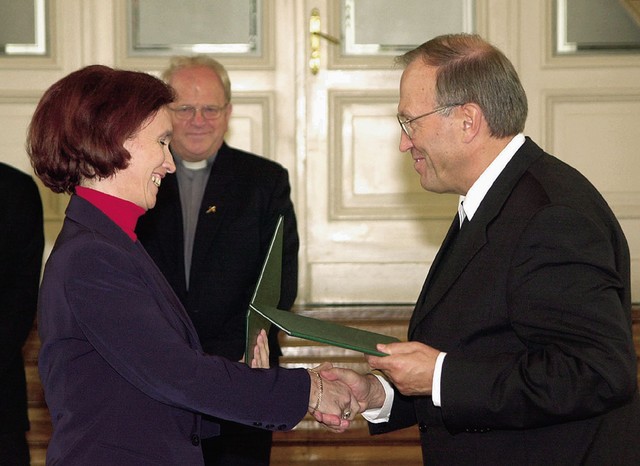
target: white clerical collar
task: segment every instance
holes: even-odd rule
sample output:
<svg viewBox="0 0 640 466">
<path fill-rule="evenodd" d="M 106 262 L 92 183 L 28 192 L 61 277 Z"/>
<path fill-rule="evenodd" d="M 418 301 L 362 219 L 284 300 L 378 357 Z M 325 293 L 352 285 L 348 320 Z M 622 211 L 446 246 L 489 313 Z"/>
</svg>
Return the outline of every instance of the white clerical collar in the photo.
<svg viewBox="0 0 640 466">
<path fill-rule="evenodd" d="M 194 162 L 190 162 L 185 160 L 182 160 L 182 165 L 186 168 L 190 170 L 201 170 L 206 168 L 207 166 L 207 159 L 199 161 Z"/>
</svg>

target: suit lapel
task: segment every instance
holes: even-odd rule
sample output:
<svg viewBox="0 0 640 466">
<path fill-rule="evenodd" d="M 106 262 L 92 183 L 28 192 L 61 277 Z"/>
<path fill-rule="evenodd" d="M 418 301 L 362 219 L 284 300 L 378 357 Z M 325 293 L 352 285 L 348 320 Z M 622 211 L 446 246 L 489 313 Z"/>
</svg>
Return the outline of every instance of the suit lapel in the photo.
<svg viewBox="0 0 640 466">
<path fill-rule="evenodd" d="M 184 270 L 184 251 L 183 247 L 184 241 L 182 212 L 177 177 L 174 175 L 165 177 L 162 183 L 162 186 L 158 194 L 158 201 L 153 210 L 153 214 L 155 218 L 155 227 L 165 229 L 165 234 L 168 236 L 167 243 L 176 245 L 176 248 L 158 248 L 155 253 L 163 255 L 162 262 L 165 266 L 164 269 L 172 275 L 168 278 L 170 282 L 176 286 L 176 293 L 180 296 L 185 296 L 186 292 L 186 282 Z"/>
<path fill-rule="evenodd" d="M 439 249 L 429 270 L 417 302 L 416 305 L 416 309 L 422 308 L 425 302 L 428 288 L 430 284 L 434 279 L 437 270 L 443 260 L 443 256 L 450 250 L 458 233 L 459 227 L 459 217 L 456 215 L 453 220 L 440 248 Z"/>
<path fill-rule="evenodd" d="M 232 156 L 227 145 L 223 144 L 213 164 L 207 183 L 200 208 L 194 241 L 191 266 L 191 277 L 197 277 L 199 268 L 205 266 L 208 261 L 204 260 L 213 246 L 215 237 L 229 210 L 230 201 L 234 198 L 235 185 L 233 181 L 233 168 L 230 164 Z"/>
<path fill-rule="evenodd" d="M 169 312 L 177 317 L 186 329 L 190 343 L 195 348 L 200 348 L 198 337 L 194 327 L 183 306 L 160 270 L 139 241 L 132 242 L 123 230 L 96 207 L 87 201 L 73 194 L 65 212 L 68 218 L 100 234 L 109 242 L 125 250 L 134 257 L 142 278 L 153 280 L 153 293 L 160 292 L 164 298 L 158 301 L 169 303 L 171 311 L 167 311 L 165 306 L 161 306 L 164 312 Z"/>
<path fill-rule="evenodd" d="M 410 340 L 418 325 L 439 302 L 455 283 L 468 264 L 487 242 L 487 229 L 494 218 L 499 215 L 500 211 L 515 186 L 532 162 L 542 155 L 543 151 L 528 138 L 496 180 L 485 196 L 472 221 L 465 225 L 456 239 L 454 248 L 450 248 L 454 231 L 455 223 L 459 221 L 456 216 L 430 269 L 410 321 L 408 335 Z M 464 286 L 474 286 L 471 282 Z M 456 292 L 464 292 L 463 288 Z"/>
<path fill-rule="evenodd" d="M 474 222 L 466 222 L 462 230 L 458 231 L 459 220 L 457 214 L 429 271 L 409 325 L 409 334 L 410 338 L 419 323 L 435 306 L 456 281 L 467 265 L 486 242 L 485 224 L 480 224 L 474 217 Z"/>
</svg>

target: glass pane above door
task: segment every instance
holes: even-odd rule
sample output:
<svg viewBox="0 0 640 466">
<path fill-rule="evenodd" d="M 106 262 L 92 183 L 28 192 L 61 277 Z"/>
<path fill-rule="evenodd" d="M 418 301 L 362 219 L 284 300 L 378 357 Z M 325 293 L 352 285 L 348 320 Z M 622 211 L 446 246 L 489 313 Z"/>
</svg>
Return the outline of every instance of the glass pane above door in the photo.
<svg viewBox="0 0 640 466">
<path fill-rule="evenodd" d="M 342 54 L 347 56 L 354 55 L 398 55 L 419 45 L 434 36 L 449 33 L 474 32 L 474 0 L 346 0 L 341 0 L 342 42 Z"/>
<path fill-rule="evenodd" d="M 640 3 L 636 0 L 554 0 L 554 22 L 556 39 L 554 52 L 558 55 L 618 53 L 640 53 Z"/>
<path fill-rule="evenodd" d="M 201 53 L 238 56 L 258 56 L 262 55 L 261 0 L 182 0 L 178 2 L 174 0 L 128 0 L 129 46 L 128 54 L 132 56 L 171 55 L 189 53 Z"/>
<path fill-rule="evenodd" d="M 0 55 L 13 56 L 28 56 L 39 55 L 43 56 L 48 54 L 47 45 L 47 20 L 45 0 L 18 1 L 12 0 L 0 0 Z"/>
</svg>

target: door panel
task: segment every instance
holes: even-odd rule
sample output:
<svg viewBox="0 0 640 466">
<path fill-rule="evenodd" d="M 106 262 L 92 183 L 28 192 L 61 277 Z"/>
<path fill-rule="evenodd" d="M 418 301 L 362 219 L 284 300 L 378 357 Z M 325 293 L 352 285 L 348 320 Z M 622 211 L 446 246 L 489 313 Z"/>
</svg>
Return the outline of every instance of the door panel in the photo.
<svg viewBox="0 0 640 466">
<path fill-rule="evenodd" d="M 307 108 L 305 181 L 307 242 L 304 261 L 307 265 L 306 298 L 313 303 L 408 303 L 415 301 L 432 259 L 456 210 L 455 196 L 439 196 L 423 191 L 409 155 L 400 153 L 398 149 L 400 130 L 396 118 L 400 69 L 394 65 L 394 57 L 422 42 L 424 30 L 437 29 L 433 15 L 427 17 L 424 10 L 433 12 L 433 6 L 422 1 L 406 2 L 367 2 L 367 8 L 374 11 L 360 12 L 361 1 L 333 1 L 329 2 L 307 2 L 307 11 L 318 8 L 321 18 L 327 18 L 324 32 L 341 39 L 341 45 L 322 40 L 320 49 L 321 63 L 318 73 L 307 72 L 305 95 Z M 462 28 L 469 15 L 468 2 L 452 2 L 438 11 L 449 8 Z M 395 27 L 380 28 L 380 21 Z"/>
</svg>

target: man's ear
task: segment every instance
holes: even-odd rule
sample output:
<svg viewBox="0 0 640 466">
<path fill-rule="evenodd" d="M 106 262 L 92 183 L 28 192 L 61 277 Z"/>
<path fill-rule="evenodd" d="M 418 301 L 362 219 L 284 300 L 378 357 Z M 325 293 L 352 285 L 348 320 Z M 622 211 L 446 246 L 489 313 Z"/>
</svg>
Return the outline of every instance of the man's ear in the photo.
<svg viewBox="0 0 640 466">
<path fill-rule="evenodd" d="M 482 111 L 478 105 L 474 103 L 468 103 L 461 106 L 462 118 L 463 142 L 470 142 L 478 133 L 480 129 L 483 118 L 483 114 Z"/>
</svg>

